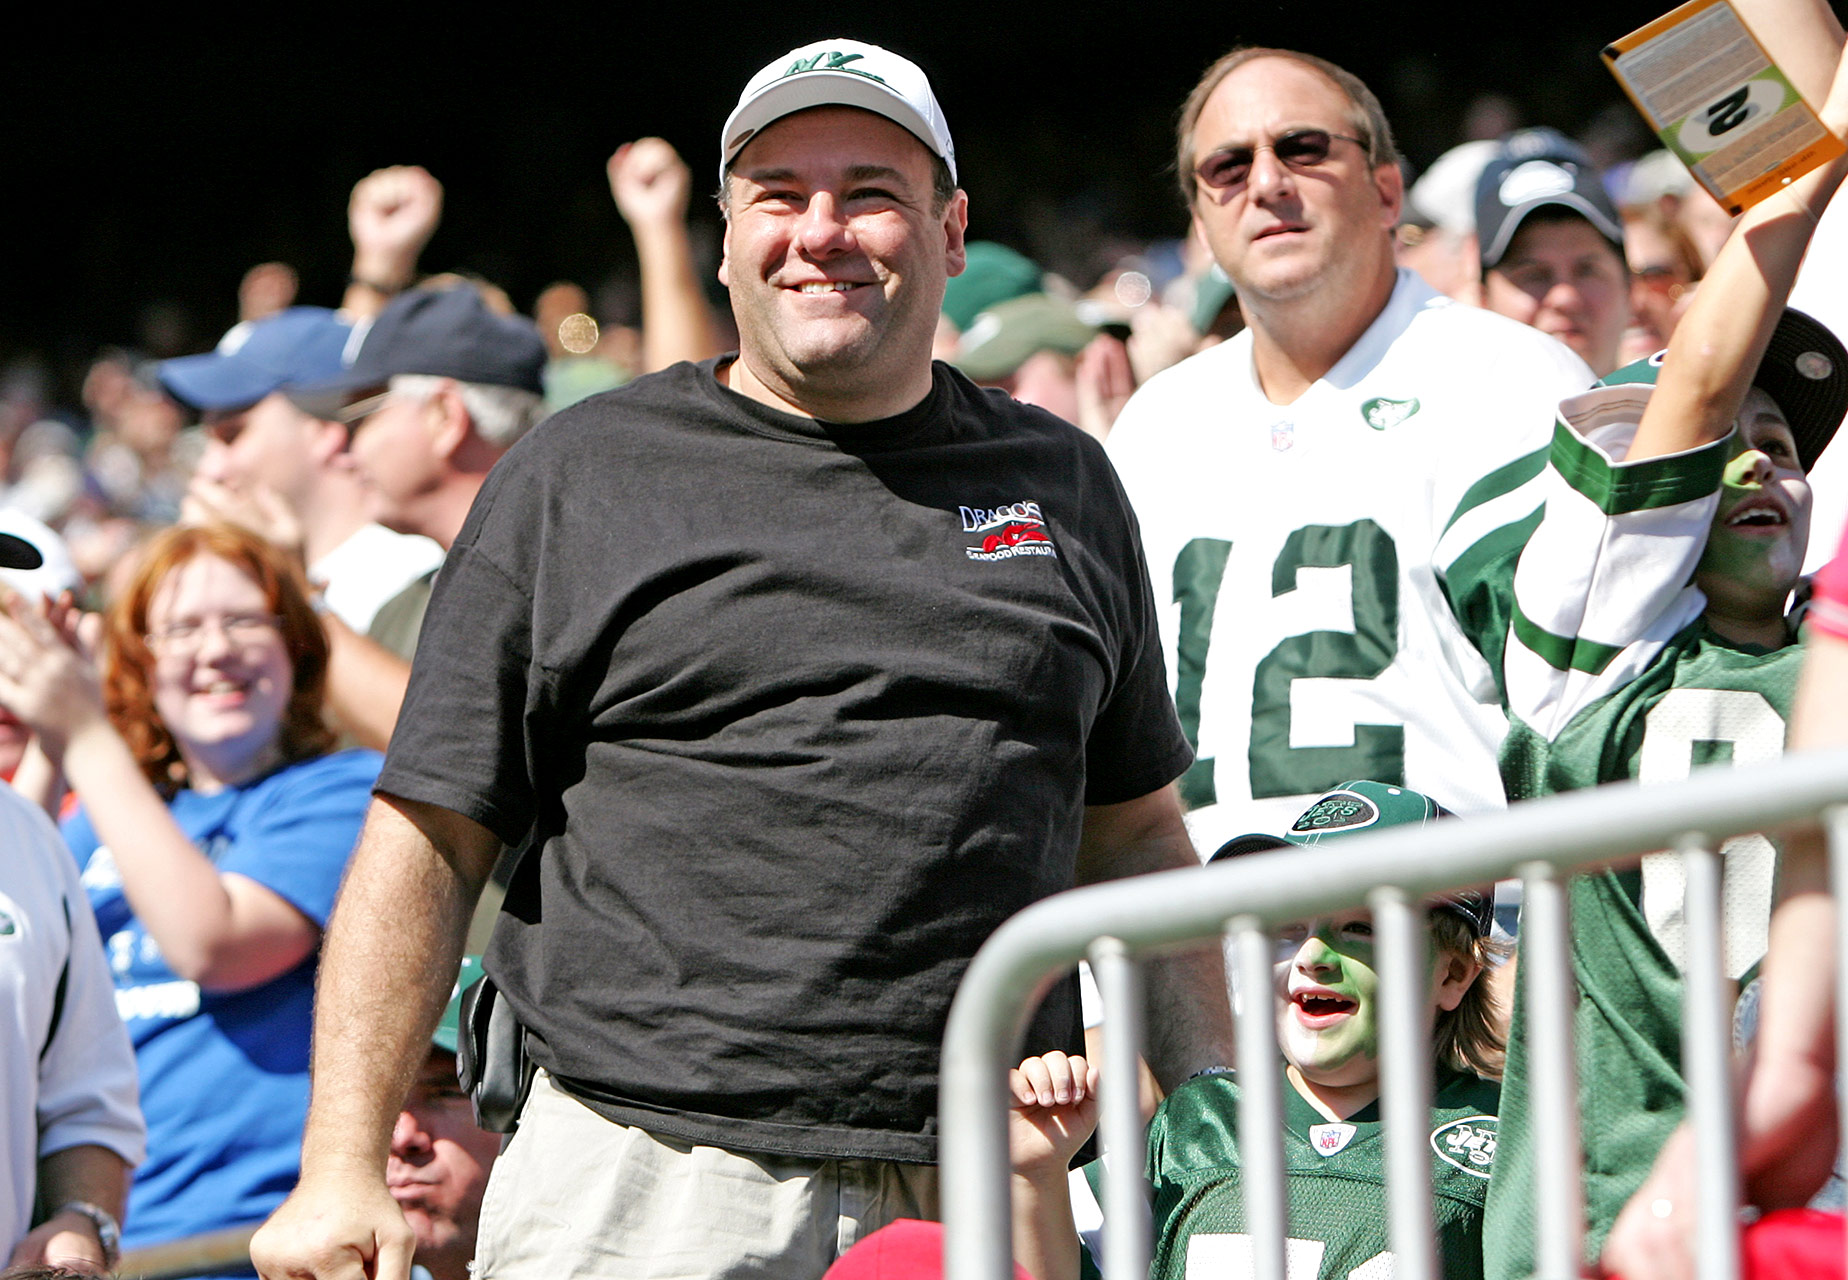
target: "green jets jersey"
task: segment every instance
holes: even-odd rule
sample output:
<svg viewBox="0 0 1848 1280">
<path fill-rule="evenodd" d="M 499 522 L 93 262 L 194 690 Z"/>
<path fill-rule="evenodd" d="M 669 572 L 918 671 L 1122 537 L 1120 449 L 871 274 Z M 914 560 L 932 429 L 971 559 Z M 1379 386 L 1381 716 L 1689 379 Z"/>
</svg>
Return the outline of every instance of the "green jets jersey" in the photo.
<svg viewBox="0 0 1848 1280">
<path fill-rule="evenodd" d="M 1517 484 L 1455 522 L 1447 586 L 1497 672 L 1511 720 L 1500 763 L 1510 802 L 1614 781 L 1677 782 L 1699 766 L 1763 762 L 1780 756 L 1802 648 L 1763 651 L 1731 645 L 1704 625 L 1705 596 L 1691 582 L 1705 546 L 1731 441 L 1633 464 L 1622 460 L 1652 388 L 1632 384 L 1595 390 L 1564 402 L 1547 466 L 1507 473 Z M 1623 1205 L 1642 1182 L 1684 1109 L 1680 1055 L 1684 885 L 1678 857 L 1657 853 L 1633 868 L 1576 877 L 1570 887 L 1573 967 L 1579 996 L 1575 1017 L 1590 1253 L 1594 1257 Z M 1490 1280 L 1518 1280 L 1532 1272 L 1535 1190 L 1524 1009 L 1518 996 L 1503 1093 L 1502 1147 L 1486 1213 Z M 1761 836 L 1727 842 L 1724 884 L 1728 974 L 1742 979 L 1763 955 L 1775 882 L 1776 852 Z"/>
<path fill-rule="evenodd" d="M 1189 1080 L 1162 1103 L 1149 1130 L 1147 1172 L 1152 1186 L 1154 1223 L 1153 1280 L 1243 1280 L 1252 1274 L 1251 1243 L 1245 1224 L 1237 1129 L 1238 1087 L 1234 1075 L 1221 1074 Z M 1289 1206 L 1286 1258 L 1289 1280 L 1390 1280 L 1395 1265 L 1389 1239 L 1384 1128 L 1374 1103 L 1340 1124 L 1328 1121 L 1286 1083 L 1284 1090 L 1284 1150 Z M 1497 1147 L 1498 1086 L 1473 1075 L 1439 1072 L 1430 1126 L 1436 1234 L 1445 1280 L 1482 1280 L 1482 1208 Z"/>
</svg>

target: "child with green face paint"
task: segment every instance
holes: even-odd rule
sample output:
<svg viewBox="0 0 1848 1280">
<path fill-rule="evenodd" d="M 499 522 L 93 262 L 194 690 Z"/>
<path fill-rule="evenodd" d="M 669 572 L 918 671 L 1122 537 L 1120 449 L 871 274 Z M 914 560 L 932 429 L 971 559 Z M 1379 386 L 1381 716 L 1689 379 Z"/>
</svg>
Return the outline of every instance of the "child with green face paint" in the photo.
<svg viewBox="0 0 1848 1280">
<path fill-rule="evenodd" d="M 1358 909 L 1280 929 L 1275 991 L 1279 1045 L 1286 1065 L 1285 1134 L 1291 1271 L 1300 1280 L 1369 1280 L 1390 1275 L 1393 1261 L 1387 1236 L 1383 1134 L 1379 1118 L 1377 991 L 1370 915 Z M 1447 1280 L 1480 1280 L 1481 1213 L 1496 1146 L 1500 1021 L 1487 986 L 1476 979 L 1500 954 L 1489 938 L 1490 904 L 1482 894 L 1464 893 L 1441 898 L 1430 908 L 1435 1085 L 1431 1138 L 1437 1233 Z M 1147 1160 L 1156 1222 L 1152 1280 L 1183 1280 L 1192 1274 L 1237 1275 L 1249 1269 L 1236 1123 L 1238 1083 L 1234 1073 L 1218 1069 L 1188 1081 L 1162 1102 L 1151 1121 Z M 1011 1076 L 1016 1259 L 1041 1280 L 1096 1274 L 1090 1249 L 1080 1246 L 1074 1203 L 1087 1226 L 1096 1224 L 1096 1164 L 1066 1178 L 1066 1164 L 1095 1124 L 1096 1071 L 1083 1061 L 1055 1054 L 1026 1060 Z M 1279 848 L 1313 848 L 1380 827 L 1423 824 L 1450 816 L 1436 802 L 1407 788 L 1357 780 L 1324 795 L 1283 836 L 1247 835 L 1226 843 L 1212 860 Z"/>
<path fill-rule="evenodd" d="M 1782 754 L 1802 649 L 1786 608 L 1806 550 L 1811 502 L 1807 475 L 1848 410 L 1848 349 L 1820 323 L 1784 305 L 1813 228 L 1844 174 L 1840 160 L 1806 175 L 1747 212 L 1704 279 L 1667 352 L 1617 371 L 1586 393 L 1562 401 L 1550 452 L 1492 478 L 1453 521 L 1438 554 L 1449 599 L 1491 667 L 1511 721 L 1500 763 L 1511 802 L 1612 781 L 1677 782 L 1702 765 L 1765 762 Z M 1679 859 L 1655 854 L 1636 865 L 1574 878 L 1570 888 L 1589 1262 L 1683 1114 L 1680 1004 L 1686 949 Z M 1488 1202 L 1489 1280 L 1519 1280 L 1533 1272 L 1535 1181 L 1523 1004 L 1517 997 L 1503 1092 L 1500 1152 Z M 1759 836 L 1726 845 L 1726 974 L 1749 986 L 1762 956 L 1779 879 L 1778 852 Z M 1848 70 L 1838 70 L 1823 118 L 1837 134 L 1848 132 Z"/>
</svg>

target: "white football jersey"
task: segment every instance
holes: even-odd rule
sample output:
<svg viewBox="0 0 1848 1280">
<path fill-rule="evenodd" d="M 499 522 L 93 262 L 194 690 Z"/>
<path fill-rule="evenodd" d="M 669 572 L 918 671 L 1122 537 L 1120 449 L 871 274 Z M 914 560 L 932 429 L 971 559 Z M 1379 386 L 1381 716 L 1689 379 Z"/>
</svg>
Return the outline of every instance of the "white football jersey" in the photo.
<svg viewBox="0 0 1848 1280">
<path fill-rule="evenodd" d="M 1461 813 L 1503 804 L 1495 759 L 1506 725 L 1489 669 L 1451 617 L 1431 561 L 1439 534 L 1475 482 L 1547 445 L 1558 401 L 1593 382 L 1584 362 L 1556 340 L 1508 319 L 1450 301 L 1403 269 L 1386 308 L 1338 364 L 1291 405 L 1272 404 L 1256 382 L 1249 332 L 1152 378 L 1127 404 L 1106 443 L 1140 521 L 1177 708 L 1199 756 L 1180 784 L 1195 844 L 1203 858 L 1234 834 L 1284 830 L 1312 798 L 1345 781 L 1364 778 L 1408 784 Z"/>
</svg>

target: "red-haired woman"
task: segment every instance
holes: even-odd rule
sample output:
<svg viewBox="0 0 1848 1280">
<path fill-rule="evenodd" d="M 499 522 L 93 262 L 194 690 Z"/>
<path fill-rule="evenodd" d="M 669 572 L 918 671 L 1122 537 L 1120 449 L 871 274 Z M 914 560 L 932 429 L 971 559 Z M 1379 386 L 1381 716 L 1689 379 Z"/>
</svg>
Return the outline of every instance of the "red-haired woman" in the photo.
<svg viewBox="0 0 1848 1280">
<path fill-rule="evenodd" d="M 64 830 L 80 865 L 117 983 L 117 1001 L 136 1048 L 150 1152 L 131 1192 L 124 1243 L 132 1247 L 263 1219 L 295 1183 L 306 1100 L 312 989 L 318 944 L 380 762 L 373 752 L 335 752 L 321 713 L 328 644 L 298 574 L 262 541 L 229 525 L 170 529 L 150 542 L 128 586 L 104 618 L 107 655 L 102 676 L 69 637 L 72 620 L 55 612 L 49 620 L 15 599 L 0 616 L 0 699 L 34 730 L 83 803 Z"/>
</svg>

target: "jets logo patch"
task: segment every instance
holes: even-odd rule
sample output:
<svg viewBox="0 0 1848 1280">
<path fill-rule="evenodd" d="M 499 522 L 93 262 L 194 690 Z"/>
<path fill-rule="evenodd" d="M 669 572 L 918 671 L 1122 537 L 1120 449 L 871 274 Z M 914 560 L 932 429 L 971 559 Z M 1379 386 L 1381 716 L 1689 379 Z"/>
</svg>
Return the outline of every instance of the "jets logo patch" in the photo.
<svg viewBox="0 0 1848 1280">
<path fill-rule="evenodd" d="M 1495 1116 L 1477 1115 L 1453 1121 L 1433 1131 L 1430 1140 L 1432 1148 L 1440 1159 L 1466 1173 L 1485 1179 L 1490 1177 L 1498 1135 L 1498 1120 Z"/>
<path fill-rule="evenodd" d="M 1364 402 L 1361 409 L 1364 418 L 1373 429 L 1383 431 L 1401 423 L 1417 413 L 1421 407 L 1420 401 L 1415 398 L 1396 400 L 1383 397 L 1375 397 Z"/>
<path fill-rule="evenodd" d="M 1311 1126 L 1308 1132 L 1312 1147 L 1325 1158 L 1334 1156 L 1344 1149 L 1352 1140 L 1357 1132 L 1357 1126 L 1343 1123 L 1328 1123 Z"/>
<path fill-rule="evenodd" d="M 1292 834 L 1304 835 L 1323 834 L 1334 831 L 1367 827 L 1378 821 L 1379 811 L 1369 799 L 1352 792 L 1340 791 L 1328 794 L 1298 818 L 1291 828 Z"/>
</svg>

